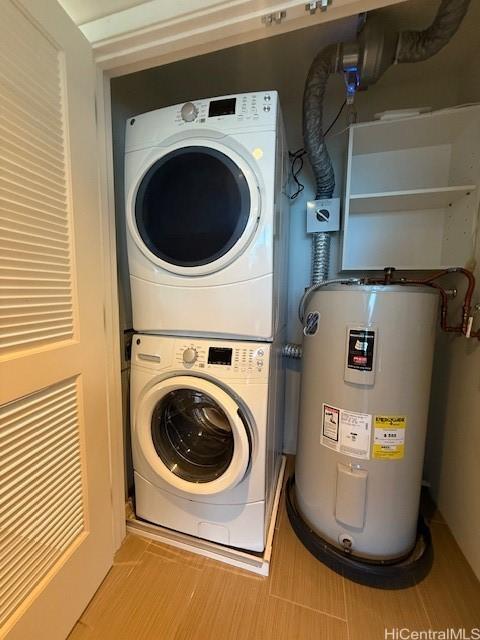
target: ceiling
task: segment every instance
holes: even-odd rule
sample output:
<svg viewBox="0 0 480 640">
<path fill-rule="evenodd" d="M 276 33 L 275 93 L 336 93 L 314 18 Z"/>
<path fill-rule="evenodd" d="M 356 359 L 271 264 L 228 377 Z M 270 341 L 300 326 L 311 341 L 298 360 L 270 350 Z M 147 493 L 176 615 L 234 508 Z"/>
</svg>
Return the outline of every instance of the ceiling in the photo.
<svg viewBox="0 0 480 640">
<path fill-rule="evenodd" d="M 124 10 L 147 2 L 150 0 L 58 0 L 59 3 L 69 15 L 76 25 L 80 25 Z"/>
</svg>

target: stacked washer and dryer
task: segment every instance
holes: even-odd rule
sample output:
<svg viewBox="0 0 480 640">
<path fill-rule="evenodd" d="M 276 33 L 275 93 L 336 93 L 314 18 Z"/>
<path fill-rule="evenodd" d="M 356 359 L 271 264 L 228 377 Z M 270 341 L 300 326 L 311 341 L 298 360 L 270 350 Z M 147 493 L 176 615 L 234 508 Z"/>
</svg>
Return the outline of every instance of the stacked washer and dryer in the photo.
<svg viewBox="0 0 480 640">
<path fill-rule="evenodd" d="M 131 378 L 131 418 L 136 514 L 147 521 L 211 541 L 250 550 L 263 551 L 279 468 L 283 434 L 284 373 L 281 354 L 286 322 L 287 214 L 287 149 L 277 92 L 270 91 L 204 99 L 143 114 L 127 121 L 125 162 L 127 241 L 134 330 Z"/>
</svg>

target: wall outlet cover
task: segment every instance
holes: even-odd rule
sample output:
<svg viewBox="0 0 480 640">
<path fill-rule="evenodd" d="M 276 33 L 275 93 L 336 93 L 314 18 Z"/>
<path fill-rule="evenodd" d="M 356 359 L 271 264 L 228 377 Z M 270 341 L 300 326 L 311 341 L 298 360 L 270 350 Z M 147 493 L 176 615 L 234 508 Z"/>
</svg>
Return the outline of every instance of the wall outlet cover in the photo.
<svg viewBox="0 0 480 640">
<path fill-rule="evenodd" d="M 326 199 L 307 201 L 307 233 L 330 232 L 340 230 L 340 198 Z"/>
</svg>

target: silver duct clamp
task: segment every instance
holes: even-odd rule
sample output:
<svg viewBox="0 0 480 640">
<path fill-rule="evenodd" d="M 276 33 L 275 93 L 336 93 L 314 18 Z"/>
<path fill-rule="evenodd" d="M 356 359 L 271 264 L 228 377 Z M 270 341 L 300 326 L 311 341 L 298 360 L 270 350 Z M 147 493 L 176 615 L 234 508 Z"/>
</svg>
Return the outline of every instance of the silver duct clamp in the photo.
<svg viewBox="0 0 480 640">
<path fill-rule="evenodd" d="M 307 202 L 307 233 L 313 233 L 337 231 L 340 229 L 340 198 L 333 198 L 329 199 L 313 200 Z"/>
<path fill-rule="evenodd" d="M 343 43 L 341 46 L 341 70 L 343 73 L 346 90 L 346 96 L 347 104 L 352 105 L 360 83 L 359 56 L 359 50 L 358 45 L 355 41 L 354 43 Z"/>
</svg>

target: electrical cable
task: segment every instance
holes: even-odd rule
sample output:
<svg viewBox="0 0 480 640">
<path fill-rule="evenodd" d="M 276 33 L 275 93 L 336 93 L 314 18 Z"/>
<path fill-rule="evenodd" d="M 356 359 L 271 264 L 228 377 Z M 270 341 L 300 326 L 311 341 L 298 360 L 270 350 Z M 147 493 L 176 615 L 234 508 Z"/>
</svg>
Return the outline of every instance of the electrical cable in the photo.
<svg viewBox="0 0 480 640">
<path fill-rule="evenodd" d="M 326 137 L 333 127 L 339 118 L 341 114 L 347 103 L 347 100 L 345 99 L 338 112 L 334 119 L 327 129 L 324 134 L 324 137 Z"/>
<path fill-rule="evenodd" d="M 296 151 L 292 152 L 289 151 L 289 156 L 291 160 L 291 176 L 296 185 L 296 190 L 290 197 L 291 200 L 295 200 L 304 189 L 304 185 L 299 181 L 298 177 L 302 170 L 304 163 L 303 159 L 307 152 L 306 152 L 305 148 L 301 148 Z M 348 101 L 345 99 L 336 115 L 324 133 L 324 139 L 335 125 L 343 111 Z"/>
<path fill-rule="evenodd" d="M 305 311 L 307 303 L 311 295 L 317 290 L 321 288 L 332 284 L 353 285 L 358 285 L 362 284 L 362 278 L 337 278 L 335 279 L 328 279 L 318 283 L 314 284 L 307 289 L 304 293 L 300 301 L 298 309 L 298 316 L 300 321 L 303 325 L 305 317 Z"/>
<path fill-rule="evenodd" d="M 304 148 L 302 148 L 294 152 L 289 152 L 289 156 L 291 159 L 291 174 L 294 181 L 296 185 L 296 190 L 290 197 L 291 201 L 292 200 L 296 199 L 300 193 L 304 190 L 304 185 L 298 180 L 298 176 L 302 171 L 304 162 L 303 159 L 307 152 Z"/>
</svg>

